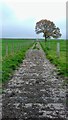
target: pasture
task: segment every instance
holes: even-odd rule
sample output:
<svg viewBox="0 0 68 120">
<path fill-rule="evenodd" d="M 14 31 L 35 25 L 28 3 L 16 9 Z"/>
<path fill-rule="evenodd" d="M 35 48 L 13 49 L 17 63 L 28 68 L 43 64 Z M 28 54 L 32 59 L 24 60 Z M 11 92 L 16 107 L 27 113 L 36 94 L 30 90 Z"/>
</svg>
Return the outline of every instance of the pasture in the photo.
<svg viewBox="0 0 68 120">
<path fill-rule="evenodd" d="M 59 74 L 66 77 L 68 76 L 68 70 L 67 65 L 68 67 L 67 60 L 67 51 L 66 47 L 67 41 L 65 40 L 49 40 L 45 43 L 46 42 L 42 41 L 40 43 L 47 57 L 51 62 L 55 64 L 55 65 L 58 69 L 58 74 Z M 61 43 L 60 44 L 60 55 L 58 58 L 57 53 L 57 42 Z"/>
<path fill-rule="evenodd" d="M 0 38 L 0 85 L 2 81 L 1 82 L 2 78 L 2 40 Z"/>
<path fill-rule="evenodd" d="M 24 59 L 26 51 L 33 45 L 34 41 L 35 40 L 31 40 L 27 39 L 28 40 L 24 39 L 23 40 L 21 39 L 2 39 L 2 74 L 3 72 L 2 77 L 2 81 L 4 82 L 10 78 L 12 76 L 13 72 L 22 61 Z"/>
<path fill-rule="evenodd" d="M 25 57 L 25 54 L 28 49 L 34 44 L 35 40 L 33 39 L 34 40 L 26 39 L 28 40 L 24 39 L 23 40 L 21 39 L 2 39 L 2 48 L 0 48 L 2 52 L 2 64 L 0 65 L 0 69 L 2 69 L 2 81 L 4 82 L 10 78 L 12 76 L 13 72 L 20 64 Z M 67 41 L 63 40 L 59 40 L 60 46 L 60 55 L 58 58 L 57 53 L 57 42 L 59 41 L 55 40 L 47 40 L 46 44 L 44 41 L 45 40 L 40 40 L 40 43 L 48 59 L 56 66 L 58 70 L 58 74 L 63 75 L 61 76 L 67 77 L 68 75 L 68 71 L 67 67 L 68 65 L 67 63 L 66 44 Z"/>
</svg>

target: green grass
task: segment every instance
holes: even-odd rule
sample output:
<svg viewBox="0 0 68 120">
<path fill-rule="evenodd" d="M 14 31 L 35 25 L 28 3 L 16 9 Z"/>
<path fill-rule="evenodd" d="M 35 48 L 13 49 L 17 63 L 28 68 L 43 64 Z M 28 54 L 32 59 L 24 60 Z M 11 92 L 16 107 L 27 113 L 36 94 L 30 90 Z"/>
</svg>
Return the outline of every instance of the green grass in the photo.
<svg viewBox="0 0 68 120">
<path fill-rule="evenodd" d="M 59 41 L 55 40 L 49 40 L 45 43 L 46 42 L 42 41 L 40 43 L 47 57 L 51 62 L 55 64 L 55 65 L 58 69 L 58 74 L 59 74 L 65 77 L 68 77 L 68 66 L 67 68 L 68 64 L 66 58 L 66 47 L 67 41 L 65 40 L 59 40 L 60 46 L 60 56 L 58 59 L 56 50 L 57 48 L 57 42 Z"/>
<path fill-rule="evenodd" d="M 38 45 L 37 47 L 37 43 L 36 41 L 33 47 L 33 49 L 35 49 L 39 50 Z"/>
<path fill-rule="evenodd" d="M 13 73 L 13 72 L 17 67 L 18 65 L 19 67 L 20 62 L 21 64 L 23 59 L 24 59 L 26 51 L 33 45 L 34 41 L 35 40 L 26 40 L 16 39 L 18 40 L 12 39 L 2 39 L 2 59 L 3 57 L 2 64 L 2 74 L 3 72 L 2 77 L 2 82 L 4 83 L 8 80 L 9 80 Z M 8 51 L 6 55 L 6 48 L 8 44 Z"/>
<path fill-rule="evenodd" d="M 6 48 L 8 45 L 8 56 L 16 53 L 23 49 L 24 51 L 26 47 L 27 48 L 33 41 L 33 40 L 26 39 L 28 40 L 24 39 L 23 40 L 21 39 L 2 39 L 2 55 L 3 59 L 7 56 L 6 52 Z"/>
<path fill-rule="evenodd" d="M 2 40 L 0 38 L 0 85 L 2 82 Z"/>
</svg>

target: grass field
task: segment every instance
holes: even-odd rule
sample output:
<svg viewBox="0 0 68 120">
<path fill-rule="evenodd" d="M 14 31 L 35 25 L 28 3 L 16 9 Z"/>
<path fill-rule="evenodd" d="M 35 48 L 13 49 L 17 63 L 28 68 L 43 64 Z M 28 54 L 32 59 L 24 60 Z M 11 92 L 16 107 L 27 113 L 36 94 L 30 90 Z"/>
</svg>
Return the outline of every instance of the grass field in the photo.
<svg viewBox="0 0 68 120">
<path fill-rule="evenodd" d="M 0 84 L 2 81 L 2 40 L 0 38 Z"/>
<path fill-rule="evenodd" d="M 13 72 L 16 68 L 21 63 L 25 56 L 26 51 L 33 45 L 34 41 L 35 40 L 28 40 L 30 39 L 26 40 L 16 39 L 17 40 L 13 39 L 2 39 L 2 42 L 0 40 L 0 46 L 1 46 L 2 43 L 2 48 L 1 47 L 0 48 L 2 52 L 0 52 L 1 55 L 2 53 L 2 59 L 0 59 L 2 62 L 2 64 L 0 64 L 0 71 L 2 71 L 2 79 L 3 83 L 7 81 L 12 76 Z M 57 40 L 48 40 L 46 43 L 42 40 L 40 43 L 43 49 L 46 54 L 48 59 L 57 66 L 58 70 L 58 74 L 62 75 L 66 77 L 68 76 L 68 71 L 67 67 L 68 65 L 66 59 L 66 42 L 65 40 L 61 40 L 59 41 L 60 45 L 60 56 L 58 59 L 56 52 L 57 44 Z"/>
<path fill-rule="evenodd" d="M 19 66 L 20 62 L 21 63 L 25 56 L 26 51 L 33 45 L 34 41 L 35 40 L 28 40 L 30 39 L 26 40 L 16 39 L 17 40 L 13 39 L 2 39 L 2 74 L 3 72 L 2 77 L 2 81 L 3 83 L 10 78 L 13 73 L 13 71 L 17 68 L 15 67 Z"/>
<path fill-rule="evenodd" d="M 67 41 L 65 40 L 59 40 L 60 46 L 60 56 L 58 59 L 57 52 L 57 42 L 59 41 L 55 40 L 49 40 L 45 43 L 46 42 L 42 41 L 40 43 L 43 49 L 46 54 L 47 58 L 53 63 L 55 64 L 56 67 L 57 65 L 58 70 L 58 74 L 59 74 L 66 77 L 68 76 L 68 67 L 67 69 L 68 64 L 66 58 L 67 60 L 66 55 L 66 47 Z"/>
</svg>

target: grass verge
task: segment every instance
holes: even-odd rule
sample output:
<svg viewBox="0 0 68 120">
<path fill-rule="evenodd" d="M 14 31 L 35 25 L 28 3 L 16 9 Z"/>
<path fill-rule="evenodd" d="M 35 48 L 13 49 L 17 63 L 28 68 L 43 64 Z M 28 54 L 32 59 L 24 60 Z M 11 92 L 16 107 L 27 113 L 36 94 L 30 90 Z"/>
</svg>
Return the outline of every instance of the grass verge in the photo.
<svg viewBox="0 0 68 120">
<path fill-rule="evenodd" d="M 60 46 L 60 56 L 58 59 L 56 50 L 57 46 L 57 40 L 48 40 L 46 43 L 43 41 L 40 42 L 40 44 L 44 51 L 47 57 L 51 62 L 52 63 L 54 63 L 58 70 L 58 74 L 63 76 L 67 78 L 68 76 L 68 66 L 67 68 L 68 64 L 66 58 L 66 41 L 64 40 L 59 40 Z"/>
<path fill-rule="evenodd" d="M 25 46 L 23 47 L 21 49 L 14 53 L 14 54 L 9 54 L 8 56 L 3 57 L 3 60 L 2 60 L 2 81 L 4 83 L 7 82 L 7 80 L 9 80 L 10 78 L 12 76 L 15 69 L 20 65 L 20 63 L 22 63 L 23 59 L 25 58 L 25 54 L 27 50 L 33 45 L 34 42 L 33 41 L 29 41 L 29 44 L 27 44 L 28 43 L 28 41 L 25 43 Z M 23 44 L 23 41 L 22 41 L 22 44 Z M 9 41 L 8 41 L 9 42 Z M 27 45 L 26 45 L 27 44 Z"/>
</svg>

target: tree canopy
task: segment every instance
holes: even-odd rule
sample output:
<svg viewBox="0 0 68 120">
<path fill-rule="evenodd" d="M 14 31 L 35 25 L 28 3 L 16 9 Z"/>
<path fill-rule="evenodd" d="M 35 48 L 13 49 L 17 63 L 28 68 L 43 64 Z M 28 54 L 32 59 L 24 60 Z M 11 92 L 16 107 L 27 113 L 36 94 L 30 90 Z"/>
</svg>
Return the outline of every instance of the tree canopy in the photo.
<svg viewBox="0 0 68 120">
<path fill-rule="evenodd" d="M 49 20 L 43 19 L 44 20 L 40 20 L 40 21 L 36 23 L 35 30 L 37 34 L 42 33 L 43 33 L 44 38 L 45 36 L 45 42 L 46 40 L 46 39 L 51 37 L 56 38 L 62 37 L 61 36 L 60 29 L 57 27 L 56 26 L 54 23 Z"/>
</svg>

